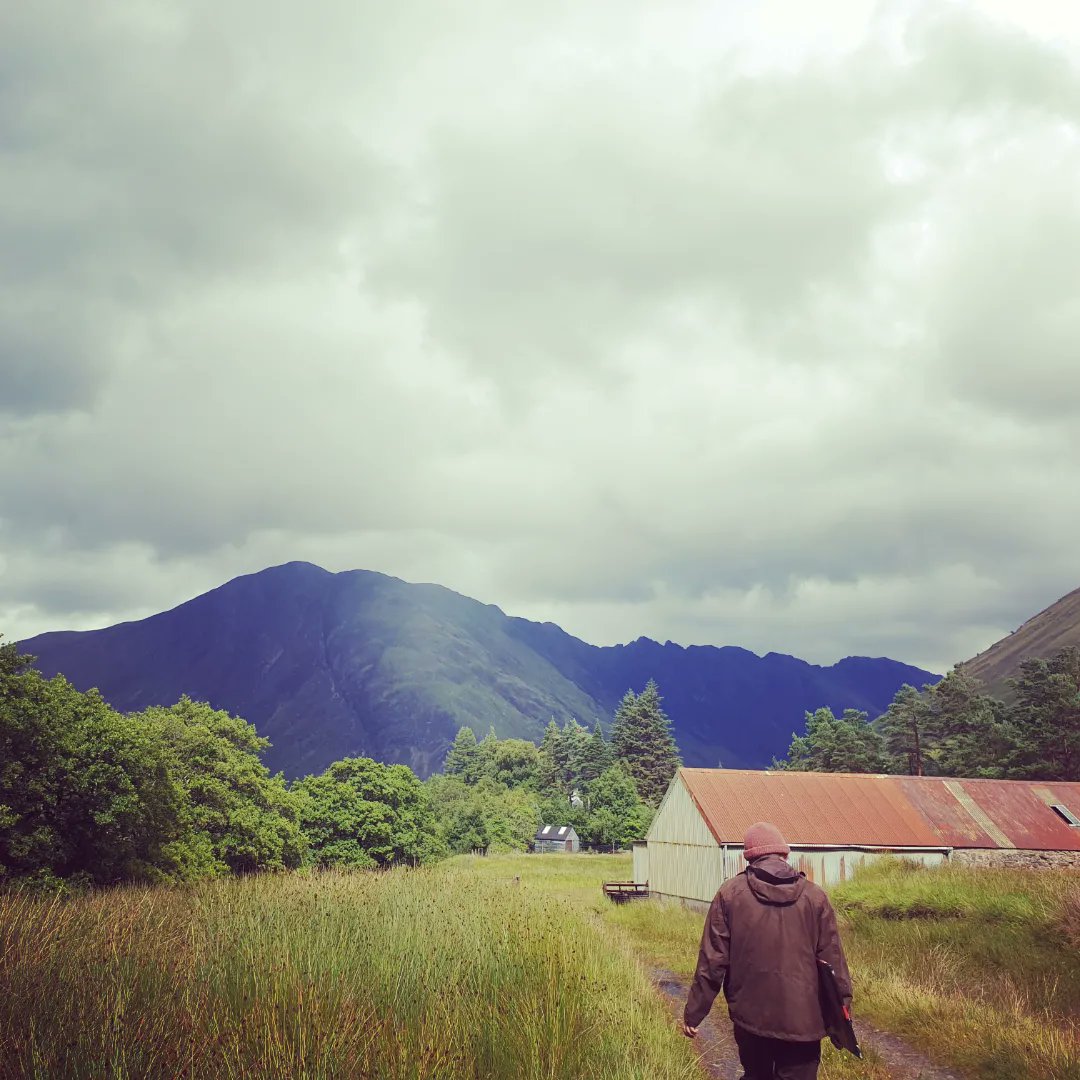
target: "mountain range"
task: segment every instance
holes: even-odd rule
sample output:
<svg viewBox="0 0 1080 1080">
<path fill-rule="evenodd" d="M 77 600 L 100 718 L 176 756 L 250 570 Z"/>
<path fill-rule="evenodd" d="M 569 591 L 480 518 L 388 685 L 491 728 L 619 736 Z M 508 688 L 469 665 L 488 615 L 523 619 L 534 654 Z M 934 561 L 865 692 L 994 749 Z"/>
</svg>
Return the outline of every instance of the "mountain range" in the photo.
<svg viewBox="0 0 1080 1080">
<path fill-rule="evenodd" d="M 824 668 L 778 652 L 760 656 L 739 647 L 689 646 L 640 638 L 630 644 L 601 647 L 582 642 L 554 624 L 523 620 L 437 585 L 415 584 L 364 569 L 337 573 L 296 561 L 238 578 L 161 614 L 99 630 L 47 633 L 20 643 L 46 675 L 62 673 L 82 690 L 94 686 L 122 712 L 175 702 L 184 693 L 249 719 L 272 743 L 266 763 L 292 777 L 320 771 L 336 759 L 355 754 L 410 765 L 421 777 L 438 770 L 459 726 L 538 741 L 549 719 L 608 723 L 627 688 L 640 691 L 650 677 L 658 682 L 685 764 L 696 766 L 761 767 L 786 752 L 793 730 L 801 730 L 805 711 L 822 706 L 862 709 L 876 717 L 904 682 L 921 686 L 939 676 L 887 658 L 848 657 Z"/>
</svg>

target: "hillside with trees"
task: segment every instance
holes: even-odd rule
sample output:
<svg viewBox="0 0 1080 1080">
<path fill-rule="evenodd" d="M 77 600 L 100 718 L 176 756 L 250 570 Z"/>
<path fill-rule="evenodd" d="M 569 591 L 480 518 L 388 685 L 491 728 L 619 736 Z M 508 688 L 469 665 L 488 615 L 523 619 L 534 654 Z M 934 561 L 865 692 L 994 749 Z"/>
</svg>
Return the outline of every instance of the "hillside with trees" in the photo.
<svg viewBox="0 0 1080 1080">
<path fill-rule="evenodd" d="M 629 691 L 611 722 L 618 741 L 609 744 L 599 721 L 590 732 L 573 720 L 549 723 L 539 744 L 517 738 L 499 739 L 492 729 L 479 742 L 470 728 L 461 727 L 445 760 L 445 771 L 422 782 L 408 766 L 349 756 L 293 782 L 270 772 L 261 759 L 269 745 L 246 720 L 183 696 L 176 703 L 124 714 L 114 710 L 96 690 L 79 691 L 62 676 L 44 677 L 14 644 L 0 644 L 0 880 L 96 887 L 122 882 L 176 882 L 261 871 L 334 866 L 362 869 L 429 863 L 455 853 L 528 850 L 541 822 L 574 825 L 585 845 L 613 850 L 645 835 L 656 803 L 679 765 L 675 743 L 654 682 L 639 695 Z"/>
<path fill-rule="evenodd" d="M 940 682 L 917 689 L 909 684 L 901 687 L 884 713 L 872 722 L 865 712 L 847 710 L 838 718 L 826 707 L 806 714 L 804 735 L 793 735 L 786 759 L 774 762 L 774 767 L 798 770 L 894 773 L 982 778 L 1080 781 L 1080 648 L 1067 647 L 1046 658 L 1021 659 L 1017 676 L 1007 681 L 1008 701 L 991 696 L 965 665 L 955 668 Z"/>
</svg>

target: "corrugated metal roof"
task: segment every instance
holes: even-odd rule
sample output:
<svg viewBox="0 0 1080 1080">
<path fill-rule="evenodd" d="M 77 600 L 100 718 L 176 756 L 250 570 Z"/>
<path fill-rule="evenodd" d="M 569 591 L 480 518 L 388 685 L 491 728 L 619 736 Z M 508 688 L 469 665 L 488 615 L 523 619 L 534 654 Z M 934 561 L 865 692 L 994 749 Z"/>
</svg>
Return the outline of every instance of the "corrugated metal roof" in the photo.
<svg viewBox="0 0 1080 1080">
<path fill-rule="evenodd" d="M 1037 850 L 1080 850 L 1080 829 L 1068 825 L 1049 805 L 1056 801 L 1080 816 L 1080 784 L 873 775 L 867 774 L 697 769 L 685 768 L 679 774 L 718 843 L 741 844 L 746 829 L 757 820 L 773 821 L 791 845 L 834 845 L 838 846 L 1019 848 Z"/>
</svg>

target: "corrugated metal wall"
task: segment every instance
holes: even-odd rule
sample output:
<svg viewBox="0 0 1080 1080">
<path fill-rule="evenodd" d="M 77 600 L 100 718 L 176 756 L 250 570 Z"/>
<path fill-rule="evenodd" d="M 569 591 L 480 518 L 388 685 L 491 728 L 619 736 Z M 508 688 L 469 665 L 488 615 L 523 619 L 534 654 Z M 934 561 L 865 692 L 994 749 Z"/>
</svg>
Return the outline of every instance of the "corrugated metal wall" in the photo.
<svg viewBox="0 0 1080 1080">
<path fill-rule="evenodd" d="M 741 872 L 745 867 L 741 845 L 718 845 L 681 780 L 677 779 L 670 787 L 655 817 L 647 838 L 647 852 L 640 856 L 636 845 L 634 852 L 635 881 L 648 880 L 652 894 L 709 903 L 725 880 Z M 831 885 L 847 879 L 857 865 L 892 853 L 932 866 L 946 860 L 945 852 L 935 851 L 835 849 L 831 850 L 793 850 L 790 857 L 792 865 L 820 885 Z M 639 859 L 647 875 L 639 877 Z"/>
<path fill-rule="evenodd" d="M 633 843 L 633 882 L 645 885 L 649 880 L 649 852 L 647 842 L 637 841 Z"/>
<path fill-rule="evenodd" d="M 668 790 L 647 835 L 650 892 L 672 897 L 711 900 L 725 877 L 723 852 L 712 835 L 681 780 L 676 778 Z"/>
</svg>

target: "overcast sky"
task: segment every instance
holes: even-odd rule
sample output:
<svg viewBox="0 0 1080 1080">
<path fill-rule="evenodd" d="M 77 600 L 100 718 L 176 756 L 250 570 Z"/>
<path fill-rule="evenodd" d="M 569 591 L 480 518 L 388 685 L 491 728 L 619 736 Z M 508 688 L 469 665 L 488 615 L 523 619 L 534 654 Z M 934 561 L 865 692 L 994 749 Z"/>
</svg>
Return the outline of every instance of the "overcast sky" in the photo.
<svg viewBox="0 0 1080 1080">
<path fill-rule="evenodd" d="M 832 0 L 357 2 L 272 5 L 252 0 L 33 2 L 0 12 L 0 630 L 8 639 L 146 616 L 251 570 L 294 559 L 435 582 L 601 644 L 647 637 L 782 651 L 827 664 L 847 654 L 887 655 L 939 671 L 987 646 L 1080 581 L 1080 7 L 1057 0 L 897 3 Z"/>
</svg>

